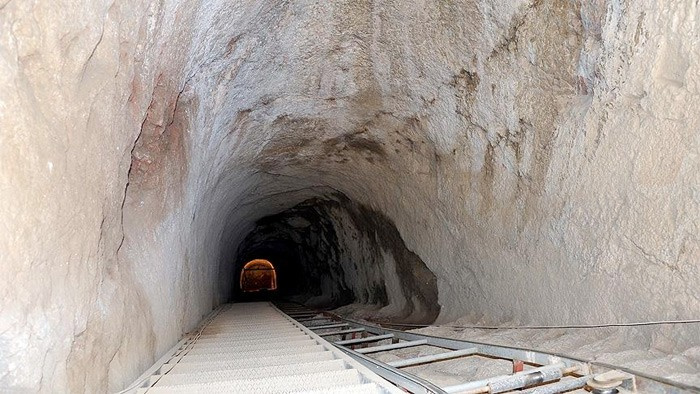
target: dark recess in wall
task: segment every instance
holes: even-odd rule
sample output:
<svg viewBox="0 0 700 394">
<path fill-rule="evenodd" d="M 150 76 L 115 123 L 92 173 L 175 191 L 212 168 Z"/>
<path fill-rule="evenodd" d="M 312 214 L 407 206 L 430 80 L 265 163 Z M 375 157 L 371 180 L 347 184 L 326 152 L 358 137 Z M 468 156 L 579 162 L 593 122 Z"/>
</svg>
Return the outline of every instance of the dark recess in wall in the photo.
<svg viewBox="0 0 700 394">
<path fill-rule="evenodd" d="M 278 290 L 275 297 L 292 299 L 309 304 L 331 308 L 356 303 L 384 306 L 390 302 L 389 291 L 385 283 L 386 275 L 395 275 L 401 286 L 399 297 L 405 298 L 404 307 L 393 317 L 402 321 L 425 322 L 434 321 L 440 310 L 435 276 L 418 256 L 407 248 L 393 222 L 381 213 L 352 201 L 341 193 L 326 197 L 307 200 L 288 210 L 259 220 L 240 246 L 235 261 L 235 275 L 239 275 L 244 264 L 252 259 L 261 258 L 272 262 L 278 272 Z M 246 300 L 252 298 L 236 288 L 233 292 L 235 300 Z"/>
</svg>

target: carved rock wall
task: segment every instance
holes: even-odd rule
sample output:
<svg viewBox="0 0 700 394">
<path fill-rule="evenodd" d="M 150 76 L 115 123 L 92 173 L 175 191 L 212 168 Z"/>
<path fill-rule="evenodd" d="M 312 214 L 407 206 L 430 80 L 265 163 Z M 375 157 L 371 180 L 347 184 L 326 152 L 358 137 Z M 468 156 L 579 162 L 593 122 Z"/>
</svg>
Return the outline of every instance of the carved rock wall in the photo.
<svg viewBox="0 0 700 394">
<path fill-rule="evenodd" d="M 114 2 L 90 0 L 34 1 L 0 0 L 0 365 L 0 386 L 37 391 L 112 391 L 124 387 L 215 306 L 230 299 L 238 248 L 259 219 L 285 211 L 304 201 L 341 194 L 394 223 L 407 251 L 415 254 L 436 277 L 441 321 L 464 316 L 491 322 L 574 323 L 698 317 L 700 310 L 700 223 L 699 97 L 698 5 L 692 2 L 550 1 L 281 1 L 167 0 Z"/>
</svg>

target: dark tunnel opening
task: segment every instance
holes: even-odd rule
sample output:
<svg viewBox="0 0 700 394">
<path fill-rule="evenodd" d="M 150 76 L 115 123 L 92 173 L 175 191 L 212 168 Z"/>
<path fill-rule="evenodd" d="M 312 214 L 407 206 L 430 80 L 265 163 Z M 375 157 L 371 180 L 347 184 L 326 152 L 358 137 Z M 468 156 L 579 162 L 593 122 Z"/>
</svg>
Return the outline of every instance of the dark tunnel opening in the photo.
<svg viewBox="0 0 700 394">
<path fill-rule="evenodd" d="M 246 263 L 254 259 L 264 259 L 274 263 L 278 278 L 276 291 L 248 293 L 242 289 L 238 280 L 234 280 L 233 301 L 270 300 L 291 300 L 312 306 L 330 308 L 341 308 L 350 313 L 360 313 L 363 317 L 408 322 L 433 322 L 440 312 L 436 277 L 419 257 L 407 248 L 393 222 L 380 213 L 353 201 L 340 193 L 329 197 L 311 198 L 287 210 L 259 219 L 240 245 L 233 260 L 235 277 L 239 278 Z"/>
</svg>

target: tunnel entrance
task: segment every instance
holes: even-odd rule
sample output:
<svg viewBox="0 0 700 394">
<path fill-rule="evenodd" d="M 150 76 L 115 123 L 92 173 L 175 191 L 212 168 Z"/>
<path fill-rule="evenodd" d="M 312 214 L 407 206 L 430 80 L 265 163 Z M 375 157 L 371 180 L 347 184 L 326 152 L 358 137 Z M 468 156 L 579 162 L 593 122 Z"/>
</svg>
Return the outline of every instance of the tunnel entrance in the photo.
<svg viewBox="0 0 700 394">
<path fill-rule="evenodd" d="M 348 313 L 361 309 L 379 319 L 416 323 L 433 322 L 441 310 L 437 298 L 437 280 L 420 257 L 408 249 L 392 221 L 379 212 L 351 200 L 345 195 L 338 193 L 322 197 L 308 199 L 286 210 L 258 219 L 254 226 L 238 246 L 234 257 L 222 256 L 223 260 L 232 261 L 237 285 L 232 290 L 232 301 L 268 300 L 273 299 L 297 302 L 310 306 L 330 309 L 347 307 Z M 274 262 L 277 277 L 281 279 L 274 292 L 250 292 L 238 281 L 248 263 L 253 259 Z"/>
<path fill-rule="evenodd" d="M 250 293 L 264 291 L 272 291 L 277 289 L 277 274 L 274 266 L 270 261 L 262 259 L 256 259 L 250 261 L 244 265 L 240 275 L 240 290 L 246 293 Z"/>
</svg>

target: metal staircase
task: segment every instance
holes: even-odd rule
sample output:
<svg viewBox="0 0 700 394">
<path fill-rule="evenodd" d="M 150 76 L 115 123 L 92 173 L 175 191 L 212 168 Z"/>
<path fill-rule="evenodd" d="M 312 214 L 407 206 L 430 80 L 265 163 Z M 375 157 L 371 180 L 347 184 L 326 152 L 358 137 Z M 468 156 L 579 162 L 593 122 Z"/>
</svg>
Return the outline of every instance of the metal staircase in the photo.
<svg viewBox="0 0 700 394">
<path fill-rule="evenodd" d="M 353 359 L 319 336 L 279 311 L 276 307 L 269 303 L 227 304 L 201 325 L 200 329 L 187 337 L 124 392 L 133 393 L 308 393 L 400 393 L 403 392 Z"/>
<path fill-rule="evenodd" d="M 672 382 L 597 362 L 534 350 L 438 337 L 390 329 L 289 303 L 275 305 L 265 302 L 224 305 L 202 323 L 199 329 L 188 335 L 122 393 L 427 393 L 492 394 L 510 392 L 548 394 L 559 393 L 626 394 L 650 392 L 662 394 L 697 393 L 697 388 Z M 449 360 L 461 360 L 468 357 L 506 360 L 512 363 L 512 373 L 496 375 L 486 379 L 471 380 L 466 375 L 463 383 L 449 386 L 439 386 L 410 372 L 412 366 L 421 365 L 426 366 Z M 425 354 L 383 362 L 371 356 L 415 347 L 429 347 L 433 350 Z"/>
</svg>

